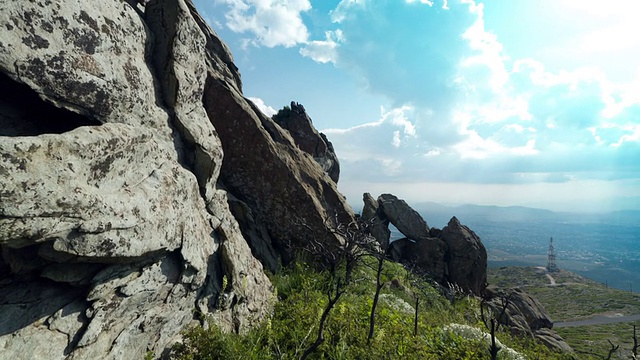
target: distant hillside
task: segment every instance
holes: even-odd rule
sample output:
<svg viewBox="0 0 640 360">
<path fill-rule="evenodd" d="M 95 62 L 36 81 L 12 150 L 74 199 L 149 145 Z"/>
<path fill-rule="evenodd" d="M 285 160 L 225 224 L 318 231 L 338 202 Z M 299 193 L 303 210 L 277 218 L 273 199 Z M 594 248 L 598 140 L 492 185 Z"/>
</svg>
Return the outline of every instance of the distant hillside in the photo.
<svg viewBox="0 0 640 360">
<path fill-rule="evenodd" d="M 542 222 L 588 224 L 633 225 L 640 224 L 640 210 L 627 210 L 594 214 L 588 214 L 576 212 L 556 212 L 544 209 L 532 208 L 520 206 L 511 206 L 505 207 L 489 205 L 474 205 L 470 204 L 455 206 L 449 206 L 431 202 L 422 202 L 414 205 L 415 210 L 423 215 L 431 226 L 442 227 L 453 216 L 458 217 L 463 223 L 484 221 L 491 222 L 528 222 L 535 223 Z"/>
<path fill-rule="evenodd" d="M 541 303 L 550 314 L 555 323 L 588 319 L 592 319 L 597 316 L 601 318 L 610 318 L 614 321 L 621 319 L 625 316 L 640 314 L 640 294 L 609 288 L 605 285 L 565 270 L 555 273 L 547 274 L 543 268 L 533 267 L 502 267 L 488 269 L 488 280 L 489 284 L 505 288 L 512 287 L 518 287 L 532 295 Z M 632 325 L 640 326 L 640 321 L 599 325 L 568 327 L 553 327 L 579 355 L 581 359 L 601 359 L 610 347 L 608 340 L 621 347 L 612 359 L 628 359 L 632 349 Z"/>
</svg>

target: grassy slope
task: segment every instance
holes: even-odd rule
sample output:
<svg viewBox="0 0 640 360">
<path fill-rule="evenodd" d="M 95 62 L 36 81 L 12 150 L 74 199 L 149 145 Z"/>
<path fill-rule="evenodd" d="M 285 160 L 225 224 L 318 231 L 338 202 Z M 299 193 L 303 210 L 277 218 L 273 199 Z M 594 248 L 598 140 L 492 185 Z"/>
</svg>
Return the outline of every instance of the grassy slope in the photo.
<svg viewBox="0 0 640 360">
<path fill-rule="evenodd" d="M 386 263 L 383 280 L 387 284 L 383 289 L 383 297 L 390 300 L 381 301 L 378 308 L 375 335 L 369 345 L 366 340 L 370 307 L 375 284 L 372 262 L 358 268 L 354 274 L 354 278 L 345 295 L 331 312 L 325 333 L 326 341 L 309 359 L 399 359 L 476 360 L 489 359 L 488 345 L 481 340 L 460 333 L 447 330 L 452 323 L 463 324 L 479 329 L 483 328 L 479 315 L 479 301 L 460 293 L 452 303 L 427 282 L 412 276 L 398 264 Z M 185 332 L 185 344 L 178 347 L 176 357 L 183 359 L 299 359 L 301 354 L 314 340 L 320 313 L 326 303 L 326 288 L 331 286 L 325 273 L 319 273 L 302 265 L 285 269 L 271 279 L 277 290 L 278 301 L 272 318 L 262 325 L 243 336 L 222 333 L 214 327 L 207 330 L 197 327 Z M 526 359 L 569 359 L 566 354 L 552 353 L 542 345 L 534 344 L 527 339 L 513 337 L 507 333 L 500 332 L 497 337 L 507 346 L 527 355 Z M 421 302 L 419 315 L 418 336 L 413 335 L 413 317 L 414 291 L 420 293 Z M 498 359 L 504 360 L 519 358 L 509 355 L 506 349 L 500 352 Z"/>
<path fill-rule="evenodd" d="M 550 282 L 543 269 L 532 267 L 504 267 L 488 269 L 488 282 L 499 287 L 519 287 L 536 297 L 547 310 L 555 322 L 589 318 L 594 315 L 609 315 L 616 314 L 629 315 L 640 314 L 640 295 L 615 289 L 608 288 L 604 285 L 567 271 L 562 270 L 552 274 L 557 286 L 550 286 Z M 597 359 L 607 355 L 607 351 L 610 347 L 608 340 L 620 345 L 620 349 L 613 358 L 628 359 L 631 352 L 632 342 L 632 323 L 614 324 L 555 329 L 575 351 L 586 359 L 591 358 Z M 638 327 L 640 330 L 640 323 L 636 323 Z"/>
</svg>

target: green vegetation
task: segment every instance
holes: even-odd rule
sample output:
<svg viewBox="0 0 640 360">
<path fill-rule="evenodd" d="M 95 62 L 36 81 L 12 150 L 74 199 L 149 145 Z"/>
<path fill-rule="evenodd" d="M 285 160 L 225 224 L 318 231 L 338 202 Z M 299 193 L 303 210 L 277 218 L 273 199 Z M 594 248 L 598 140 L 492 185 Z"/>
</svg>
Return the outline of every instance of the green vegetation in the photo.
<svg viewBox="0 0 640 360">
<path fill-rule="evenodd" d="M 631 315 L 640 314 L 640 294 L 633 294 L 628 291 L 609 288 L 605 285 L 564 270 L 550 274 L 555 282 L 554 286 L 550 285 L 550 280 L 543 269 L 534 267 L 505 267 L 488 269 L 488 282 L 499 287 L 519 287 L 535 297 L 545 308 L 555 322 L 587 319 L 595 315 Z M 629 359 L 633 345 L 633 324 L 640 326 L 637 321 L 636 323 L 618 323 L 601 325 L 553 328 L 574 350 L 583 359 L 601 359 L 607 356 L 607 351 L 611 347 L 609 341 L 620 347 L 611 359 Z"/>
<path fill-rule="evenodd" d="M 481 321 L 478 299 L 460 293 L 454 294 L 453 301 L 447 300 L 437 288 L 424 279 L 418 279 L 398 264 L 385 262 L 381 280 L 384 284 L 376 313 L 375 333 L 368 344 L 370 312 L 376 288 L 377 259 L 367 258 L 354 269 L 348 288 L 329 314 L 325 327 L 325 341 L 310 355 L 308 359 L 490 359 L 487 331 Z M 315 341 L 321 315 L 328 302 L 327 291 L 335 288 L 329 271 L 318 271 L 300 262 L 272 277 L 278 298 L 272 317 L 256 328 L 243 335 L 225 333 L 215 326 L 206 330 L 198 326 L 184 332 L 184 343 L 174 348 L 176 357 L 180 359 L 298 359 Z M 555 353 L 529 339 L 517 338 L 501 331 L 497 336 L 503 345 L 497 359 L 572 359 L 571 355 Z M 417 295 L 420 299 L 416 336 L 414 334 L 414 305 Z"/>
</svg>

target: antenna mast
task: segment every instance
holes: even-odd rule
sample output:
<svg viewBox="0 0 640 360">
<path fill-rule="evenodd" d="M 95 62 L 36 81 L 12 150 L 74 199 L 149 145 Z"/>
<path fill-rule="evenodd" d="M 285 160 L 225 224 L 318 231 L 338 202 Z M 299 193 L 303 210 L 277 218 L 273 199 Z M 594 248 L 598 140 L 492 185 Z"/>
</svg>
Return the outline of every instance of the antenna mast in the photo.
<svg viewBox="0 0 640 360">
<path fill-rule="evenodd" d="M 546 268 L 548 272 L 556 272 L 559 270 L 556 264 L 555 259 L 555 250 L 553 244 L 553 237 L 551 237 L 550 240 L 548 252 L 548 261 L 547 268 Z"/>
</svg>

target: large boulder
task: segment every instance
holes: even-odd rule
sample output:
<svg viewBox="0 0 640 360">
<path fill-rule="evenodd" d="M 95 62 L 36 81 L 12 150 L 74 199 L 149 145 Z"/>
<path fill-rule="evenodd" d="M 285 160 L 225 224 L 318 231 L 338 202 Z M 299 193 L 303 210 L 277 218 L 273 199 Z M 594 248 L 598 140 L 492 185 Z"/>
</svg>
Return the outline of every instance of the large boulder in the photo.
<svg viewBox="0 0 640 360">
<path fill-rule="evenodd" d="M 381 194 L 378 198 L 379 207 L 387 219 L 403 234 L 408 238 L 415 240 L 423 240 L 429 238 L 429 228 L 426 222 L 419 213 L 412 208 L 403 200 L 391 194 Z"/>
<path fill-rule="evenodd" d="M 539 302 L 533 297 L 519 288 L 507 289 L 501 289 L 494 286 L 488 286 L 484 291 L 483 297 L 486 304 L 491 311 L 492 316 L 509 328 L 511 332 L 520 336 L 534 337 L 550 348 L 567 352 L 572 352 L 571 348 L 556 332 L 552 330 L 553 322 L 549 314 Z"/>
<path fill-rule="evenodd" d="M 416 271 L 428 275 L 435 281 L 445 286 L 456 285 L 463 291 L 480 295 L 486 286 L 486 277 L 487 255 L 484 246 L 477 235 L 466 226 L 460 224 L 457 218 L 453 217 L 444 229 L 429 228 L 425 220 L 403 200 L 391 194 L 381 194 L 376 202 L 369 193 L 364 193 L 363 198 L 364 204 L 361 217 L 369 226 L 369 232 L 383 245 L 388 248 L 388 254 L 392 260 L 403 263 Z M 389 223 L 393 224 L 406 238 L 398 239 L 388 244 L 390 233 L 388 227 Z"/>
<path fill-rule="evenodd" d="M 457 218 L 453 217 L 446 226 L 442 229 L 441 238 L 447 246 L 447 255 L 448 281 L 456 284 L 466 291 L 472 292 L 479 295 L 487 285 L 487 277 L 486 273 L 487 261 L 487 255 L 486 250 L 479 237 L 471 230 L 466 226 L 461 224 Z"/>
<path fill-rule="evenodd" d="M 306 112 L 302 105 L 292 101 L 290 107 L 286 107 L 282 109 L 276 114 L 272 118 L 277 124 L 288 131 L 297 146 L 303 151 L 311 155 L 333 181 L 337 183 L 339 179 L 340 169 L 338 158 L 331 143 L 324 134 L 317 131 L 313 125 L 311 119 Z"/>
<path fill-rule="evenodd" d="M 447 246 L 441 239 L 435 238 L 428 238 L 420 240 L 414 240 L 406 238 L 402 238 L 391 242 L 389 254 L 392 260 L 403 263 L 416 272 L 427 275 L 434 281 L 447 286 L 448 276 L 448 267 L 446 261 Z"/>
</svg>

